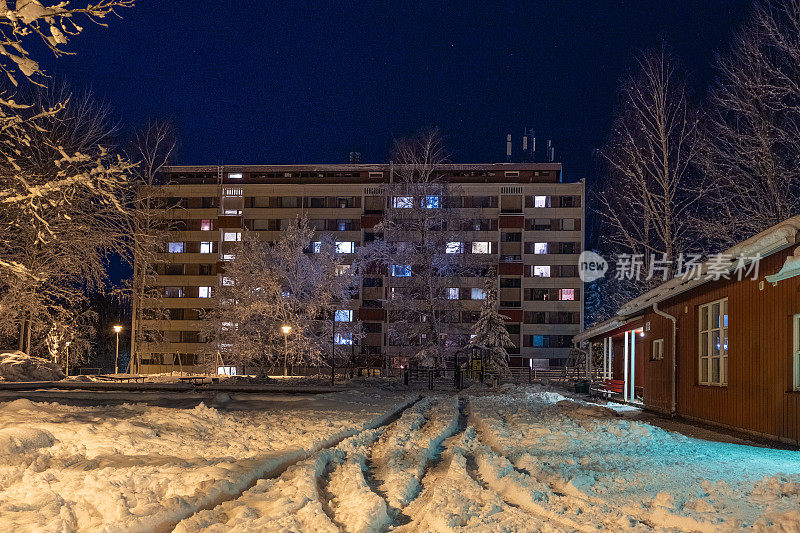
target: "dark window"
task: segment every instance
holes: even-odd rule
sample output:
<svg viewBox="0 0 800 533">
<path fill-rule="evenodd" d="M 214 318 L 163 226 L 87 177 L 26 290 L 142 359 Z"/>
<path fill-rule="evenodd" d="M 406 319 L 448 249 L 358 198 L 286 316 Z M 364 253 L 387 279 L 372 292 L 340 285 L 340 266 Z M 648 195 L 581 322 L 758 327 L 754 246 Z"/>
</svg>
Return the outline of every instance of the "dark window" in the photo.
<svg viewBox="0 0 800 533">
<path fill-rule="evenodd" d="M 500 307 L 507 308 L 517 308 L 521 307 L 521 302 L 519 301 L 500 301 Z"/>
<path fill-rule="evenodd" d="M 382 287 L 383 285 L 383 280 L 384 279 L 380 278 L 370 277 L 372 278 L 364 278 L 363 282 L 363 286 L 366 287 Z"/>
<path fill-rule="evenodd" d="M 364 331 L 368 333 L 379 333 L 382 331 L 382 327 L 381 323 L 377 322 L 364 322 L 363 325 Z"/>
<path fill-rule="evenodd" d="M 501 232 L 501 238 L 502 242 L 521 242 L 522 238 L 522 232 Z"/>
<path fill-rule="evenodd" d="M 500 278 L 500 288 L 517 288 L 521 287 L 521 278 Z"/>
<path fill-rule="evenodd" d="M 212 265 L 210 264 L 200 264 L 199 267 L 199 275 L 211 275 L 212 273 Z"/>
<path fill-rule="evenodd" d="M 380 300 L 363 300 L 362 303 L 362 307 L 369 308 L 381 308 L 382 304 Z"/>
<path fill-rule="evenodd" d="M 520 324 L 506 324 L 505 326 L 508 333 L 511 334 L 519 334 L 520 332 Z"/>
<path fill-rule="evenodd" d="M 324 208 L 325 206 L 325 197 L 312 197 L 310 198 L 309 199 L 309 207 L 312 208 Z"/>
<path fill-rule="evenodd" d="M 184 275 L 184 264 L 167 264 L 165 267 L 165 275 Z"/>
</svg>

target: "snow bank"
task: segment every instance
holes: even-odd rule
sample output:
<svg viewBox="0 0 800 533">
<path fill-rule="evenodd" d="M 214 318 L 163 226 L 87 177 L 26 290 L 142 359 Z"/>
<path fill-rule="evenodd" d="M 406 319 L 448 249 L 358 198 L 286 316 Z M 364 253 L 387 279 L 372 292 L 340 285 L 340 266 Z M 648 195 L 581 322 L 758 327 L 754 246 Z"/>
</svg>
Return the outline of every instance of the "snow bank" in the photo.
<svg viewBox="0 0 800 533">
<path fill-rule="evenodd" d="M 0 405 L 0 515 L 5 531 L 148 531 L 164 529 L 229 495 L 237 495 L 265 472 L 283 468 L 340 439 L 380 423 L 413 398 L 397 395 L 351 391 L 268 403 L 270 408 L 245 411 L 221 411 L 201 404 L 193 409 L 174 409 L 136 404 L 115 406 L 79 407 L 19 400 Z"/>
<path fill-rule="evenodd" d="M 45 359 L 28 355 L 23 352 L 17 351 L 0 353 L 0 381 L 24 382 L 25 381 L 57 381 L 64 378 L 64 374 L 56 364 Z"/>
</svg>

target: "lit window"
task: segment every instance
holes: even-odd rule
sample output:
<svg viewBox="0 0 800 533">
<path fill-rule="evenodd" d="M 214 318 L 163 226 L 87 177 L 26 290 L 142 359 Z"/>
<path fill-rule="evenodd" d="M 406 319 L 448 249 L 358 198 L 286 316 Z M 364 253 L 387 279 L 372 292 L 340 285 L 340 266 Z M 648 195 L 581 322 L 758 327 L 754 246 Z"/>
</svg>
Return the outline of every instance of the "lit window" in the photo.
<svg viewBox="0 0 800 533">
<path fill-rule="evenodd" d="M 212 288 L 209 286 L 202 286 L 200 287 L 199 288 L 199 293 L 198 291 L 199 298 L 210 298 L 212 295 Z"/>
<path fill-rule="evenodd" d="M 228 173 L 228 178 L 231 179 L 242 179 L 243 176 L 242 173 Z"/>
<path fill-rule="evenodd" d="M 533 266 L 533 277 L 551 277 L 551 267 L 548 265 L 544 266 Z"/>
<path fill-rule="evenodd" d="M 547 207 L 550 205 L 549 196 L 535 196 L 534 199 L 534 207 L 540 208 Z"/>
<path fill-rule="evenodd" d="M 223 240 L 227 242 L 233 242 L 240 241 L 241 239 L 241 232 L 229 232 L 225 231 L 227 232 L 223 232 Z"/>
<path fill-rule="evenodd" d="M 548 243 L 544 242 L 537 242 L 535 243 L 534 244 L 534 254 L 547 254 L 548 252 Z"/>
<path fill-rule="evenodd" d="M 464 247 L 462 242 L 447 242 L 445 249 L 445 253 L 450 254 L 460 254 L 464 252 Z"/>
<path fill-rule="evenodd" d="M 427 195 L 424 200 L 423 206 L 428 209 L 438 209 L 440 206 L 440 197 L 437 195 Z"/>
<path fill-rule="evenodd" d="M 206 254 L 213 253 L 213 243 L 211 242 L 201 242 L 200 245 L 200 253 L 202 254 Z"/>
<path fill-rule="evenodd" d="M 201 231 L 209 231 L 213 229 L 211 220 L 201 220 Z"/>
<path fill-rule="evenodd" d="M 172 242 L 168 243 L 168 252 L 171 253 L 183 253 L 184 251 L 184 243 L 182 242 Z"/>
<path fill-rule="evenodd" d="M 472 288 L 471 291 L 471 299 L 476 300 L 483 300 L 486 298 L 486 294 L 484 290 L 479 288 Z"/>
<path fill-rule="evenodd" d="M 223 321 L 221 324 L 221 330 L 225 331 L 229 331 L 233 329 L 234 329 L 234 323 L 230 321 Z"/>
<path fill-rule="evenodd" d="M 184 294 L 183 287 L 164 287 L 164 296 L 167 298 L 181 298 Z"/>
<path fill-rule="evenodd" d="M 336 265 L 335 268 L 335 274 L 338 276 L 346 275 L 350 269 L 351 265 Z"/>
<path fill-rule="evenodd" d="M 411 265 L 392 265 L 392 277 L 411 277 Z"/>
<path fill-rule="evenodd" d="M 709 385 L 728 385 L 728 299 L 727 298 L 700 306 L 699 313 L 699 383 Z"/>
<path fill-rule="evenodd" d="M 222 375 L 233 376 L 237 375 L 236 368 L 235 366 L 219 366 L 217 370 L 218 371 L 218 375 Z"/>
<path fill-rule="evenodd" d="M 232 286 L 234 285 L 234 281 L 232 278 L 226 277 L 222 277 L 222 285 L 225 286 Z"/>
<path fill-rule="evenodd" d="M 235 260 L 235 254 L 233 253 L 224 253 L 222 257 L 223 259 L 223 261 L 231 261 Z"/>
<path fill-rule="evenodd" d="M 393 198 L 393 208 L 413 208 L 413 196 L 397 196 Z"/>
<path fill-rule="evenodd" d="M 447 299 L 454 300 L 458 300 L 459 298 L 459 288 L 447 288 Z"/>
<path fill-rule="evenodd" d="M 335 315 L 335 322 L 352 322 L 353 312 L 352 310 L 336 310 Z"/>
<path fill-rule="evenodd" d="M 352 345 L 353 343 L 352 337 L 352 333 L 335 333 L 335 344 L 340 345 Z"/>
<path fill-rule="evenodd" d="M 559 299 L 563 301 L 575 301 L 575 289 L 559 289 Z"/>
<path fill-rule="evenodd" d="M 533 347 L 545 347 L 549 346 L 549 336 L 541 335 L 533 335 Z"/>
<path fill-rule="evenodd" d="M 490 242 L 472 242 L 472 254 L 490 254 Z"/>
<path fill-rule="evenodd" d="M 315 241 L 311 243 L 311 247 L 312 253 L 320 253 L 321 249 L 321 241 Z"/>
<path fill-rule="evenodd" d="M 349 254 L 354 253 L 355 246 L 355 242 L 340 242 L 336 241 L 336 253 L 343 254 Z"/>
</svg>

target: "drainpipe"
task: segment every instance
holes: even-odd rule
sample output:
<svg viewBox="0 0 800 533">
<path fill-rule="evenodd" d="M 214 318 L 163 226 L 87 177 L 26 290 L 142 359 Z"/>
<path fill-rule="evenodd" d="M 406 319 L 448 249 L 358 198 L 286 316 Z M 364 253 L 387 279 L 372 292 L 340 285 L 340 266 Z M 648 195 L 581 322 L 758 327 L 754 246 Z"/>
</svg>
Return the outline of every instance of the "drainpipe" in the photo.
<svg viewBox="0 0 800 533">
<path fill-rule="evenodd" d="M 654 302 L 652 308 L 654 312 L 658 315 L 668 319 L 672 322 L 672 360 L 671 407 L 671 415 L 675 416 L 677 413 L 677 349 L 676 343 L 677 339 L 677 318 L 663 311 L 658 309 L 658 302 Z"/>
</svg>

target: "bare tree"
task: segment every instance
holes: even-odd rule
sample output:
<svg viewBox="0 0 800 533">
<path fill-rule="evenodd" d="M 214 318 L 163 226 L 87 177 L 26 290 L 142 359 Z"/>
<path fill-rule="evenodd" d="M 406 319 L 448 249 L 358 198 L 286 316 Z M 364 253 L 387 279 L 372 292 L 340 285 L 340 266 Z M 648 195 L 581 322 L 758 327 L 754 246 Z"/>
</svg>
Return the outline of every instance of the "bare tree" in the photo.
<svg viewBox="0 0 800 533">
<path fill-rule="evenodd" d="M 664 48 L 644 53 L 638 60 L 638 72 L 622 82 L 620 107 L 614 123 L 610 140 L 601 153 L 606 169 L 605 183 L 598 196 L 600 217 L 606 229 L 604 239 L 609 249 L 618 253 L 641 255 L 646 273 L 653 259 L 665 260 L 669 266 L 693 240 L 693 212 L 703 188 L 697 181 L 693 166 L 697 157 L 699 123 L 697 112 L 690 102 L 685 82 L 674 59 Z"/>
<path fill-rule="evenodd" d="M 143 310 L 146 305 L 162 315 L 156 318 L 163 318 L 164 309 L 159 303 L 163 296 L 156 284 L 156 266 L 159 262 L 159 255 L 167 239 L 168 231 L 174 229 L 169 220 L 162 216 L 164 205 L 156 186 L 161 184 L 161 169 L 173 161 L 177 145 L 175 130 L 171 123 L 152 121 L 135 137 L 129 159 L 138 162 L 132 174 L 135 193 L 132 198 L 131 216 L 128 220 L 130 237 L 128 243 L 132 249 L 133 275 L 130 291 L 132 306 L 131 371 L 139 371 L 141 363 L 140 345 L 145 341 Z M 153 338 L 150 332 L 147 340 L 160 343 L 161 338 Z"/>
<path fill-rule="evenodd" d="M 729 55 L 717 58 L 718 77 L 710 93 L 707 132 L 702 162 L 704 170 L 713 181 L 714 187 L 706 202 L 710 218 L 707 230 L 721 246 L 739 241 L 798 213 L 800 186 L 800 51 L 800 0 L 768 1 L 756 4 L 752 17 L 736 37 Z"/>
<path fill-rule="evenodd" d="M 446 358 L 464 346 L 468 337 L 466 329 L 461 326 L 459 299 L 452 300 L 447 289 L 458 288 L 456 280 L 468 274 L 483 275 L 481 255 L 471 255 L 471 221 L 468 213 L 455 204 L 460 198 L 456 187 L 443 176 L 443 168 L 446 158 L 441 137 L 437 130 L 431 130 L 409 139 L 400 139 L 395 142 L 392 158 L 392 179 L 387 188 L 387 208 L 382 225 L 383 239 L 378 245 L 380 260 L 388 271 L 387 303 L 389 345 L 402 357 L 416 360 L 427 366 L 442 366 Z M 390 366 L 387 353 L 387 371 Z"/>
</svg>

